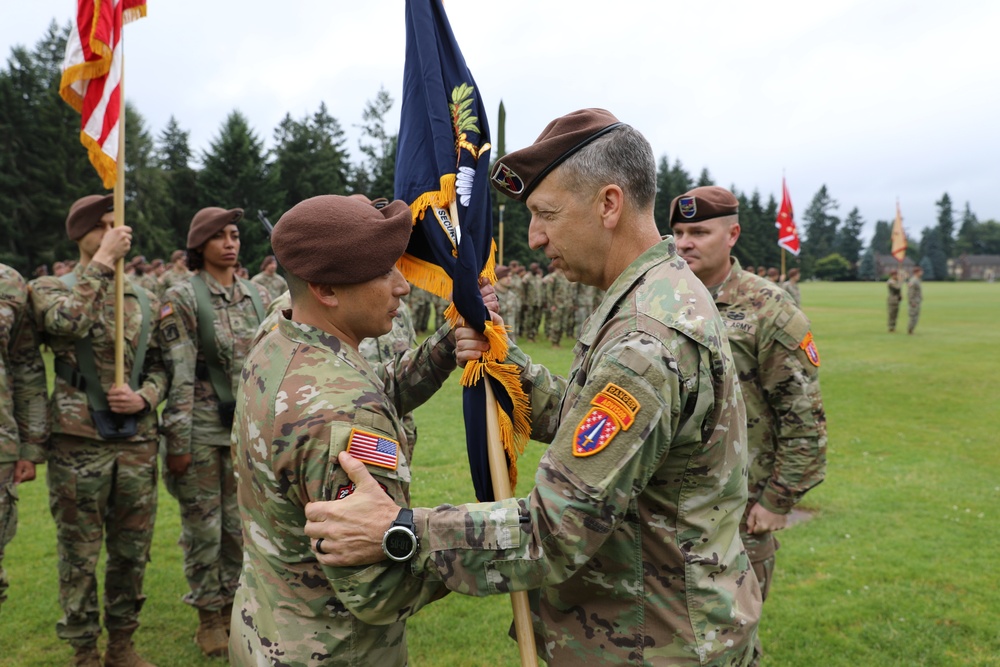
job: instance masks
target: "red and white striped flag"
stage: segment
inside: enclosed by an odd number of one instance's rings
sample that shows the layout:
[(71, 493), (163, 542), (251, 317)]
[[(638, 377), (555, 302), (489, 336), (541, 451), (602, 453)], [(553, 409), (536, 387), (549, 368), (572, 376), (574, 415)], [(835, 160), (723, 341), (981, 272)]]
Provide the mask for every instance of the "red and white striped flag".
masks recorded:
[(798, 256), (800, 251), (800, 241), (794, 220), (791, 200), (787, 188), (784, 177), (783, 178), (783, 196), (777, 219), (775, 225), (779, 230), (778, 246), (792, 253), (793, 255)]
[(81, 113), (81, 140), (106, 188), (112, 189), (115, 185), (121, 108), (120, 98), (123, 58), (122, 47), (122, 24), (146, 16), (146, 0), (79, 0), (76, 19), (72, 24), (67, 43), (60, 89), (61, 96), (75, 109)]

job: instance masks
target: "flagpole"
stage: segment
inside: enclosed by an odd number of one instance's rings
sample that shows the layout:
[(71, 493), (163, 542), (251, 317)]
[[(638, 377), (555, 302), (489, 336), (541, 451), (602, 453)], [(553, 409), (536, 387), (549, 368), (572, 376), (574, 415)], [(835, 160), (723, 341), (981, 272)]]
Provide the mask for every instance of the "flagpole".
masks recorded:
[[(494, 500), (505, 500), (513, 496), (508, 470), (506, 455), (501, 439), (498, 413), (499, 407), (487, 375), (485, 373), (482, 381), (485, 387), (487, 446), (487, 456), (494, 496)], [(510, 594), (513, 612), (516, 640), (518, 645), (522, 667), (537, 667), (537, 653), (533, 630), (527, 591), (515, 591)], [(456, 225), (460, 225), (457, 201), (452, 201), (449, 205), (449, 213)]]
[[(510, 484), (507, 461), (500, 438), (498, 405), (487, 375), (483, 379), (486, 391), (486, 412), (488, 445), (487, 449), (491, 478), (495, 501), (510, 498), (513, 494)], [(522, 667), (536, 667), (538, 662), (527, 591), (516, 591), (511, 593), (516, 639), (519, 649)]]
[(781, 251), (781, 270), (780, 277), (782, 280), (786, 279), (786, 271), (785, 254), (785, 250), (782, 246)]
[[(114, 215), (113, 227), (124, 226), (125, 129), (124, 60), (123, 35), (121, 41), (122, 53), (121, 74), (119, 82), (120, 107), (118, 144), (116, 170), (116, 180), (113, 197)], [(124, 386), (124, 256), (117, 260), (115, 267), (115, 375), (114, 386)]]

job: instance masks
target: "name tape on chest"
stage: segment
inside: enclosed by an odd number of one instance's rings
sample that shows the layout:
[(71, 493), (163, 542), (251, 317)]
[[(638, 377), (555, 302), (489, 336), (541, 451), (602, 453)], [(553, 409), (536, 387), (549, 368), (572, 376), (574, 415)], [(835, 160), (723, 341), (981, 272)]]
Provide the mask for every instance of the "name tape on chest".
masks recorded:
[(611, 382), (591, 400), (592, 407), (577, 426), (573, 440), (573, 455), (579, 457), (592, 456), (607, 447), (615, 436), (621, 431), (627, 431), (635, 421), (635, 417), (641, 407), (640, 403), (627, 391)]
[(811, 331), (806, 334), (799, 346), (805, 353), (810, 362), (816, 367), (820, 367), (820, 357)]
[(393, 470), (397, 469), (399, 443), (384, 436), (357, 429), (352, 429), (348, 443), (347, 452), (357, 459), (369, 464)]

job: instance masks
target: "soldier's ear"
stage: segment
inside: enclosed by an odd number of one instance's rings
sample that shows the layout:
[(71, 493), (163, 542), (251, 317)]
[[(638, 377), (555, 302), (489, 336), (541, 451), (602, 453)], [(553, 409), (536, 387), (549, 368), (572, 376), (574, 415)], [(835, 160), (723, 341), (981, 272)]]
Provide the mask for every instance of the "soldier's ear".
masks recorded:
[(308, 283), (309, 291), (318, 302), (327, 307), (335, 307), (340, 304), (334, 286), (314, 283)]

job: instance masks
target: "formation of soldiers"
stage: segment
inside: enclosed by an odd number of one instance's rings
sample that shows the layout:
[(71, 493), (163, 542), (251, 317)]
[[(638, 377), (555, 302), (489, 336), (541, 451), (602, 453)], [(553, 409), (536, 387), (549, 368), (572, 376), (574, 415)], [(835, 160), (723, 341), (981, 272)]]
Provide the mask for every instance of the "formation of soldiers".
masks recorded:
[[(275, 257), (266, 257), (253, 281), (240, 278), (238, 263), (240, 209), (204, 208), (193, 218), (185, 250), (176, 251), (167, 262), (136, 257), (126, 264), (125, 384), (114, 383), (114, 265), (131, 251), (131, 228), (112, 226), (111, 196), (92, 195), (74, 203), (66, 220), (67, 235), (79, 245), (80, 260), (59, 263), (28, 284), (12, 269), (0, 264), (0, 325), (3, 389), (10, 398), (0, 409), (0, 559), (17, 526), (15, 484), (33, 480), (37, 464), (47, 460), (51, 511), (57, 526), (61, 617), (56, 634), (74, 647), (73, 665), (149, 666), (131, 642), (145, 598), (142, 589), (157, 507), (157, 468), (181, 508), (184, 572), (191, 590), (183, 599), (198, 611), (195, 641), (207, 657), (228, 657), (235, 601), (246, 620), (257, 606), (240, 581), (246, 541), (268, 522), (250, 525), (237, 489), (232, 450), (234, 414), (239, 417), (236, 397), (245, 390), (240, 372), (255, 346), (290, 314), (289, 285), (277, 274)], [(757, 386), (743, 386), (750, 425), (751, 443), (757, 452), (749, 484), (750, 500), (739, 532), (765, 599), (778, 546), (771, 533), (784, 527), (784, 517), (807, 490), (822, 480), (825, 463), (825, 424), (816, 373), (819, 361), (807, 320), (798, 309), (797, 269), (776, 289), (780, 275), (742, 278), (739, 263), (734, 261), (725, 282), (740, 296), (751, 285), (767, 308), (725, 299), (725, 293), (693, 264), (725, 318), (741, 378), (745, 365), (772, 379), (767, 398), (750, 403)], [(497, 267), (496, 302), (512, 340), (547, 340), (554, 348), (594, 331), (593, 314), (607, 309), (602, 288), (569, 280), (561, 267), (524, 266), (515, 260)], [(391, 368), (427, 329), (432, 311), (440, 327), (447, 301), (412, 287), (408, 296), (395, 312), (390, 333), (358, 341), (358, 351), (375, 368)], [(719, 219), (735, 225), (737, 207), (731, 193), (692, 191), (691, 200), (702, 197), (703, 218), (689, 218), (675, 199), (671, 214), (674, 226)], [(432, 335), (432, 369), (454, 368), (454, 343), (443, 329)], [(103, 628), (110, 638), (103, 661), (96, 644), (103, 629), (97, 599), (97, 562), (104, 545), (109, 567), (104, 581)], [(795, 429), (762, 416), (796, 412), (779, 401), (805, 393)], [(683, 269), (687, 251), (667, 240), (651, 257), (674, 257), (670, 271)], [(741, 356), (739, 339), (754, 320), (761, 322), (745, 343), (749, 351), (766, 341), (772, 357)], [(51, 397), (47, 393), (40, 345), (53, 352), (56, 380)], [(411, 413), (399, 414), (401, 440), (411, 452), (417, 437)], [(353, 494), (354, 484), (345, 477), (333, 500)], [(604, 400), (633, 398), (612, 383)], [(256, 427), (253, 420), (242, 424), (241, 442), (249, 442)], [(649, 365), (627, 349), (621, 363)], [(787, 438), (797, 454), (778, 464)], [(746, 498), (731, 485), (736, 510)], [(0, 605), (8, 583), (0, 567)], [(743, 646), (750, 647), (754, 634), (748, 630)], [(745, 587), (748, 602), (758, 593)]]

